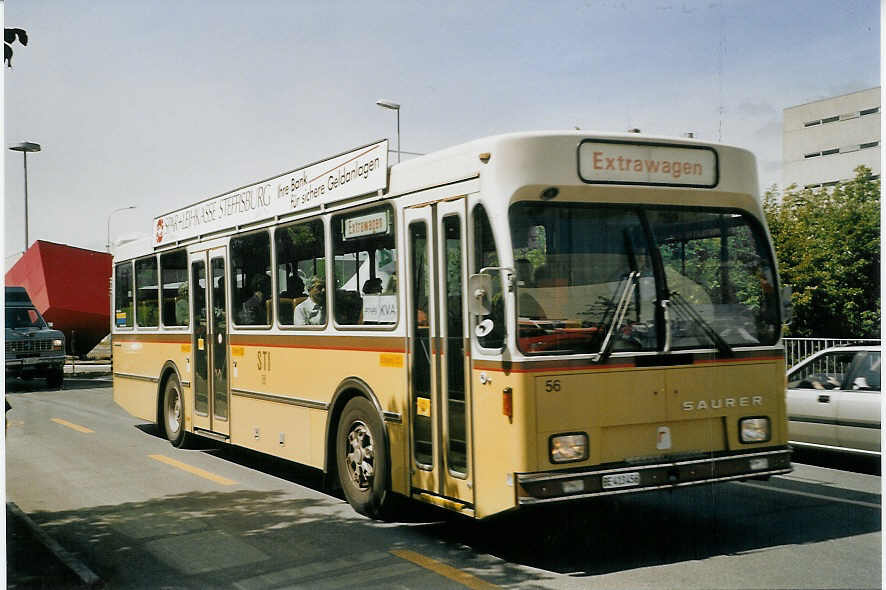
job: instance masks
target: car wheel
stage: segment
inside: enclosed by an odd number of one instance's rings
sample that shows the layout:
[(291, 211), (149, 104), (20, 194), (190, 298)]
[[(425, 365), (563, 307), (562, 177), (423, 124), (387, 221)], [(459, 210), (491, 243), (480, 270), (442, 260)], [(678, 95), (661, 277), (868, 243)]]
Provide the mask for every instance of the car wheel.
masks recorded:
[(337, 467), (340, 484), (348, 501), (357, 512), (373, 518), (386, 518), (386, 510), (390, 505), (390, 494), (388, 489), (389, 465), (385, 443), (382, 421), (374, 406), (364, 397), (355, 397), (348, 402), (342, 414), (337, 428), (336, 449)]
[(52, 372), (48, 374), (46, 380), (47, 384), (50, 388), (61, 389), (64, 381), (64, 371), (63, 367), (59, 367), (57, 370), (53, 370)]

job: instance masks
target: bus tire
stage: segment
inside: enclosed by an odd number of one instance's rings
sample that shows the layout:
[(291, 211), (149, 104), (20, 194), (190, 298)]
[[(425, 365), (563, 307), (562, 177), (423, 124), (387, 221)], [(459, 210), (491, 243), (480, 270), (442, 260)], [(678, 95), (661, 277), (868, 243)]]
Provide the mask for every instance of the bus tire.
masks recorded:
[(187, 434), (184, 427), (184, 416), (185, 412), (183, 396), (179, 379), (173, 373), (167, 380), (164, 388), (162, 409), (163, 429), (167, 438), (174, 447), (181, 448), (186, 446)]
[(340, 484), (347, 500), (356, 511), (369, 517), (378, 519), (385, 518), (385, 507), (390, 504), (390, 493), (388, 489), (389, 466), (382, 422), (375, 408), (365, 397), (355, 397), (346, 404), (338, 424), (336, 443), (336, 463)]

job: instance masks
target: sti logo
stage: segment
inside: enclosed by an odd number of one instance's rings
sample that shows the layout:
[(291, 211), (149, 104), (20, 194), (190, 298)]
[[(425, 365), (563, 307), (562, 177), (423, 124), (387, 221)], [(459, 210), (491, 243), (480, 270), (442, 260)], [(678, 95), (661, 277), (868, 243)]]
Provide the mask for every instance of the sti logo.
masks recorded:
[(165, 223), (164, 225), (164, 220), (161, 218), (157, 220), (154, 232), (155, 236), (156, 243), (161, 243), (165, 234), (166, 230)]

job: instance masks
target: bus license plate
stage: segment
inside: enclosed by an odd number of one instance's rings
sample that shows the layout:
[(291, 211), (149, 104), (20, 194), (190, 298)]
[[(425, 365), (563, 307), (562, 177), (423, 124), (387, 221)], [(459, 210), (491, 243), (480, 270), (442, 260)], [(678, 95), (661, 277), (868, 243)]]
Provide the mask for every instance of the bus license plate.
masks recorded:
[(608, 489), (635, 486), (640, 485), (640, 477), (639, 472), (629, 472), (623, 473), (605, 475), (602, 478), (602, 489)]

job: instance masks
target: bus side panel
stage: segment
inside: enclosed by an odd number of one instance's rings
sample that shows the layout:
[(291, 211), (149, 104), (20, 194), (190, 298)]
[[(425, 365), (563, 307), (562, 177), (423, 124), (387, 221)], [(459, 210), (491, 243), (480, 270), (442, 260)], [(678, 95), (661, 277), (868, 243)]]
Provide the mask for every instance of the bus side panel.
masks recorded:
[[(473, 403), (473, 418), (474, 480), (476, 491), (475, 516), (481, 518), (516, 507), (516, 497), (513, 476), (515, 472), (530, 471), (535, 462), (536, 444), (535, 437), (526, 435), (535, 432), (535, 402), (531, 390), (526, 386), (530, 382), (527, 374), (480, 370), (475, 368), (472, 372)], [(506, 392), (510, 388), (512, 418), (505, 414)]]
[(231, 441), (235, 444), (315, 467), (323, 467), (311, 461), (312, 418), (314, 414), (325, 416), (325, 411), (290, 405), (278, 402), (247, 398), (233, 393), (231, 401), (231, 415), (233, 416), (231, 428)]
[(154, 423), (157, 419), (157, 384), (153, 382), (138, 380), (126, 377), (119, 377), (115, 375), (113, 379), (113, 398), (115, 402), (132, 416)]
[[(268, 335), (264, 344), (235, 344), (231, 349), (232, 426), (231, 443), (279, 456), (320, 469), (326, 464), (326, 429), (329, 406), (335, 392), (346, 377), (357, 377), (369, 386), (384, 411), (399, 415), (402, 422), (408, 419), (405, 403), (405, 358), (403, 353), (378, 350), (344, 349), (352, 340), (345, 338), (330, 339), (321, 335), (296, 337), (297, 344), (281, 344), (287, 336), (277, 337)], [(392, 487), (396, 493), (408, 494), (408, 443), (401, 424), (386, 423), (390, 439)], [(292, 402), (257, 399), (250, 394), (267, 394), (288, 399)], [(358, 345), (369, 347), (369, 339), (360, 338)], [(314, 404), (327, 404), (327, 409), (307, 407)], [(378, 339), (388, 343), (390, 338)]]
[[(129, 335), (114, 338), (115, 344), (113, 350), (113, 395), (114, 401), (132, 415), (154, 423), (157, 419), (158, 390), (162, 367), (171, 360), (180, 372), (181, 379), (186, 382), (190, 380), (190, 375), (186, 373), (190, 346), (181, 342), (153, 342)], [(186, 416), (190, 418), (191, 397), (188, 388), (183, 386), (183, 390), (186, 408)]]

